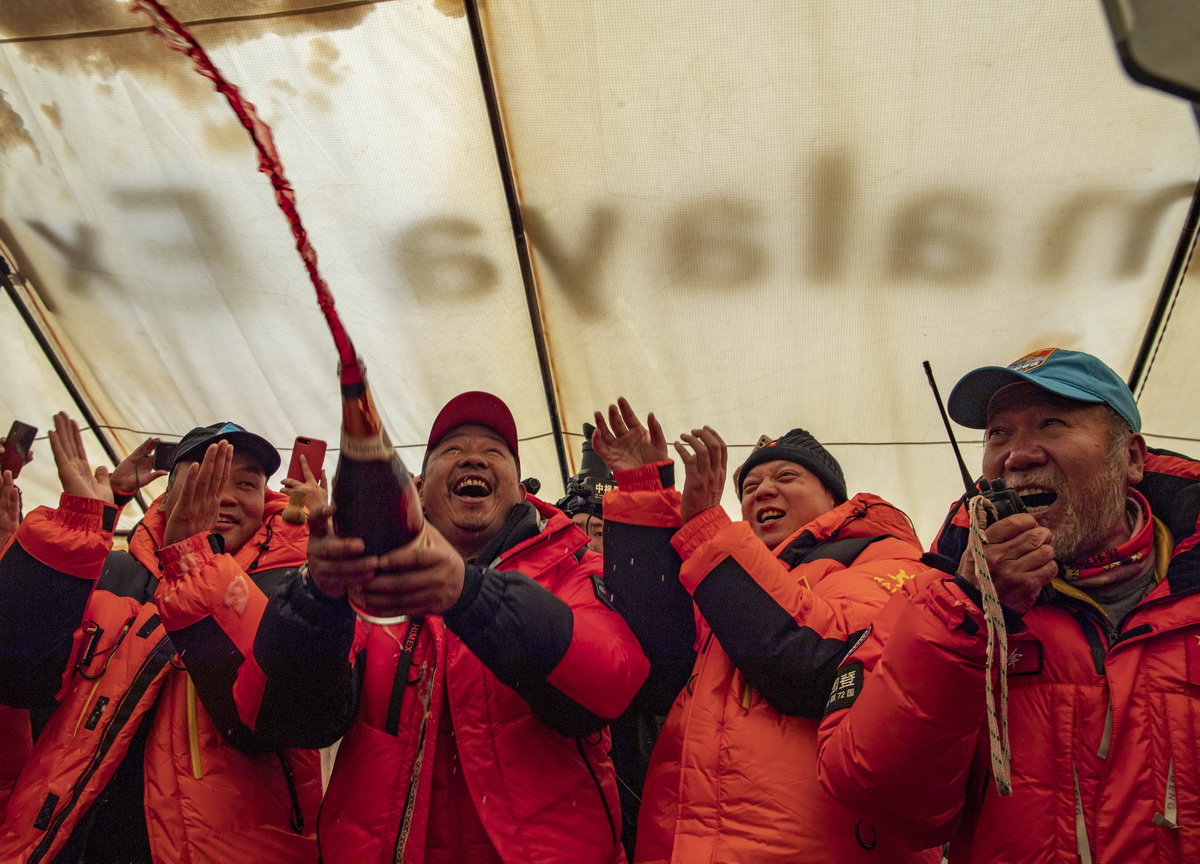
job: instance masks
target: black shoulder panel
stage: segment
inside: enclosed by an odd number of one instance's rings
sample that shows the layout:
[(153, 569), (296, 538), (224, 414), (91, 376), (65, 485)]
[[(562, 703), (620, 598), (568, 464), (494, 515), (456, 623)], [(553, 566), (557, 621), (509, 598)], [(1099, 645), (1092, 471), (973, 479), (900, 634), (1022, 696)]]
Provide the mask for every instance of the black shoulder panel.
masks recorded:
[(130, 553), (122, 551), (113, 551), (108, 554), (97, 585), (99, 589), (107, 591), (118, 596), (131, 598), (141, 603), (149, 602), (153, 599), (159, 580)]
[[(1176, 545), (1196, 532), (1197, 520), (1200, 516), (1200, 484), (1191, 479), (1170, 474), (1147, 471), (1142, 481), (1134, 487), (1145, 496), (1154, 515), (1167, 526)], [(1160, 451), (1155, 451), (1170, 455), (1176, 455)]]
[(869, 545), (892, 535), (879, 535), (863, 538), (848, 538), (841, 540), (832, 540), (820, 543), (814, 543), (815, 537), (808, 531), (801, 533), (778, 557), (791, 569), (801, 564), (821, 560), (833, 560), (846, 567), (853, 563)]

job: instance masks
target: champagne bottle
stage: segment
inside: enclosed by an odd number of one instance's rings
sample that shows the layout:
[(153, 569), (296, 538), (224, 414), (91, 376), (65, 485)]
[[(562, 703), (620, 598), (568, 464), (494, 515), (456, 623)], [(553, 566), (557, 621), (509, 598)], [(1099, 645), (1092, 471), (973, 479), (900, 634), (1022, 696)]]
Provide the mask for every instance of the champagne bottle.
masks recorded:
[[(339, 369), (343, 410), (339, 458), (333, 484), (334, 526), (338, 536), (363, 538), (366, 555), (381, 555), (408, 543), (420, 536), (424, 523), (421, 504), (416, 486), (384, 429), (367, 383), (363, 366), (359, 363)], [(392, 624), (404, 621), (406, 616), (376, 616), (364, 604), (360, 589), (349, 592), (351, 604), (365, 621), (378, 624)]]

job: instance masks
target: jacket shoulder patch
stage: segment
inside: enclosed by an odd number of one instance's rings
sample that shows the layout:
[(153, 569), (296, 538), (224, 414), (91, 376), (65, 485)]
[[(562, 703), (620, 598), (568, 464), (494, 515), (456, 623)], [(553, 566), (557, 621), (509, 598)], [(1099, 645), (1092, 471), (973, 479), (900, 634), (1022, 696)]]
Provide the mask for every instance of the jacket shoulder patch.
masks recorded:
[(597, 599), (611, 610), (615, 610), (613, 595), (605, 583), (603, 577), (598, 573), (592, 573), (590, 576)]
[(850, 707), (856, 700), (861, 692), (865, 677), (863, 662), (855, 661), (842, 666), (839, 670), (824, 710), (826, 715), (841, 709)]

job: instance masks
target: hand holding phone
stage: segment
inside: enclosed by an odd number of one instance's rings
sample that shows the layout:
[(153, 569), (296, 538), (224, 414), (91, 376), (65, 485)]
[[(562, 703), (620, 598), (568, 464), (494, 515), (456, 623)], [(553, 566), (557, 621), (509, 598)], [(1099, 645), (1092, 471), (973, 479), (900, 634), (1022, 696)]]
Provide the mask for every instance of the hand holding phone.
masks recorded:
[(114, 468), (110, 475), (110, 485), (116, 497), (124, 499), (132, 498), (142, 488), (151, 482), (165, 475), (166, 471), (158, 469), (157, 450), (159, 439), (152, 437), (146, 439), (140, 444), (123, 460)]
[(322, 440), (299, 436), (294, 443), (287, 477), (282, 482), (289, 495), (289, 504), (281, 515), (284, 520), (292, 524), (301, 524), (306, 521), (306, 508), (327, 502), (327, 492), (323, 466), (327, 443)]
[(20, 421), (14, 420), (3, 443), (3, 452), (0, 456), (0, 471), (10, 471), (13, 479), (16, 479), (23, 467), (29, 459), (29, 453), (38, 429), (33, 426)]
[(287, 477), (302, 483), (307, 481), (300, 458), (303, 456), (314, 479), (319, 479), (322, 471), (327, 447), (327, 443), (323, 440), (299, 436), (295, 440), (289, 465)]

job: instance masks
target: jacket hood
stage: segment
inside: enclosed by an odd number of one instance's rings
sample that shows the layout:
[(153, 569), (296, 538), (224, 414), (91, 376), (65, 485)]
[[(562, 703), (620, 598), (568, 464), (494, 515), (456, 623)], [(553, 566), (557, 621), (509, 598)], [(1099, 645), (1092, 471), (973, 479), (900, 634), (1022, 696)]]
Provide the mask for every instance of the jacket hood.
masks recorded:
[(502, 558), (506, 558), (522, 550), (553, 537), (556, 542), (560, 542), (571, 548), (586, 546), (588, 539), (563, 511), (536, 498), (529, 494), (518, 507), (532, 507), (534, 513), (528, 514), (536, 519), (536, 524), (520, 541), (507, 543), (500, 554)]

